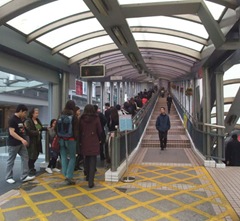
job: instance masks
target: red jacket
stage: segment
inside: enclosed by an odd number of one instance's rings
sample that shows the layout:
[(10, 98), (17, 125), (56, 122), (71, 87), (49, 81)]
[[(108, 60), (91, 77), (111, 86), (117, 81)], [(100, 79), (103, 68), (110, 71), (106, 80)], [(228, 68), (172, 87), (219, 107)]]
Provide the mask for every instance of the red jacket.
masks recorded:
[(100, 152), (100, 145), (102, 129), (99, 117), (97, 116), (99, 115), (82, 115), (80, 119), (79, 126), (79, 139), (81, 147), (81, 152), (83, 156), (94, 156), (99, 154)]

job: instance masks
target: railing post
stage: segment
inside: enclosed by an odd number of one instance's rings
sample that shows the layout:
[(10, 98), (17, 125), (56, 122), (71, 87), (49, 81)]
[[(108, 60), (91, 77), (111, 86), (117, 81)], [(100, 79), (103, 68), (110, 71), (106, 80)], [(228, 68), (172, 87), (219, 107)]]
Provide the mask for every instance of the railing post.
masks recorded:
[(120, 155), (119, 146), (119, 132), (118, 130), (114, 132), (114, 136), (111, 138), (110, 143), (111, 147), (110, 145), (111, 151), (111, 170), (112, 172), (117, 171), (119, 160)]

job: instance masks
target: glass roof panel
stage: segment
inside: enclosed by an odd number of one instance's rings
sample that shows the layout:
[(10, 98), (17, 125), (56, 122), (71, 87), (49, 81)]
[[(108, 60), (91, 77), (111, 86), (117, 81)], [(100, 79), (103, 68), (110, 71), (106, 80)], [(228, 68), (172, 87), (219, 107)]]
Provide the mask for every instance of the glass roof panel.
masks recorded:
[(85, 5), (84, 1), (74, 0), (59, 0), (39, 7), (29, 11), (21, 15), (20, 15), (9, 21), (6, 23), (26, 34), (29, 34), (34, 31), (50, 23), (58, 20), (65, 17), (86, 11), (89, 11), (88, 7)]
[(38, 38), (37, 40), (46, 45), (52, 48), (60, 44), (76, 37), (90, 33), (96, 31), (103, 30), (103, 28), (96, 18), (91, 18), (93, 19), (87, 19), (83, 21), (78, 22), (59, 28), (44, 35)]
[(113, 40), (108, 36), (103, 36), (99, 37), (87, 40), (80, 43), (76, 44), (61, 51), (59, 52), (70, 58), (71, 57), (84, 51), (100, 46), (107, 44), (113, 43)]
[(0, 7), (12, 1), (13, 0), (0, 0)]
[(225, 72), (223, 77), (224, 81), (227, 80), (235, 79), (240, 78), (239, 72), (240, 68), (240, 64), (237, 64), (233, 66)]
[(195, 35), (206, 39), (208, 38), (208, 34), (204, 26), (201, 24), (177, 18), (175, 18), (164, 16), (151, 16), (153, 17), (133, 18), (128, 18), (127, 21), (130, 27), (136, 26), (155, 27), (163, 28), (168, 29), (175, 30), (191, 34), (191, 35)]
[[(225, 7), (219, 4), (211, 2), (204, 0), (204, 1), (215, 20), (218, 20), (223, 12), (225, 8)], [(180, 1), (184, 1), (182, 0), (118, 0), (118, 1), (120, 5), (135, 4), (153, 3), (165, 2)]]
[(142, 40), (143, 41), (147, 40), (148, 41), (156, 41), (165, 42), (167, 43), (179, 45), (190, 48), (197, 51), (201, 51), (203, 47), (203, 45), (190, 40), (185, 39), (178, 37), (167, 35), (162, 34), (146, 33), (133, 33), (133, 35), (136, 41)]

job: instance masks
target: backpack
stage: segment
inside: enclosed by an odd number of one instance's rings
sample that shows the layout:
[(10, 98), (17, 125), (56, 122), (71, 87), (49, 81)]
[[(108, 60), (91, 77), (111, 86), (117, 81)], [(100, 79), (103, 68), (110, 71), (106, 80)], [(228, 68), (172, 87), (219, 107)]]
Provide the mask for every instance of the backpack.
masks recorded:
[(57, 123), (57, 135), (60, 137), (64, 138), (68, 138), (73, 137), (73, 127), (72, 123), (73, 119), (73, 115), (62, 115), (58, 118)]

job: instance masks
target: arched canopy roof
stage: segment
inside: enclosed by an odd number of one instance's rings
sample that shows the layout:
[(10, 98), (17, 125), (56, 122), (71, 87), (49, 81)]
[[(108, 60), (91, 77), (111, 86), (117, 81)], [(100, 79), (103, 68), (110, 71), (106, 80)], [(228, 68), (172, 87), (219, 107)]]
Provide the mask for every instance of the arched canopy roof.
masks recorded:
[(214, 52), (228, 50), (232, 42), (227, 41), (227, 36), (239, 19), (238, 0), (129, 0), (47, 0), (43, 1), (39, 0), (0, 0), (0, 34), (2, 27), (10, 29), (24, 36), (25, 41), (21, 43), (30, 46), (34, 42), (50, 49), (53, 59), (59, 54), (66, 59), (67, 66), (102, 63), (106, 65), (106, 76), (104, 80), (108, 80), (110, 76), (123, 76), (123, 79), (143, 82), (151, 79), (164, 79), (171, 81), (182, 79), (194, 75), (208, 57)]

